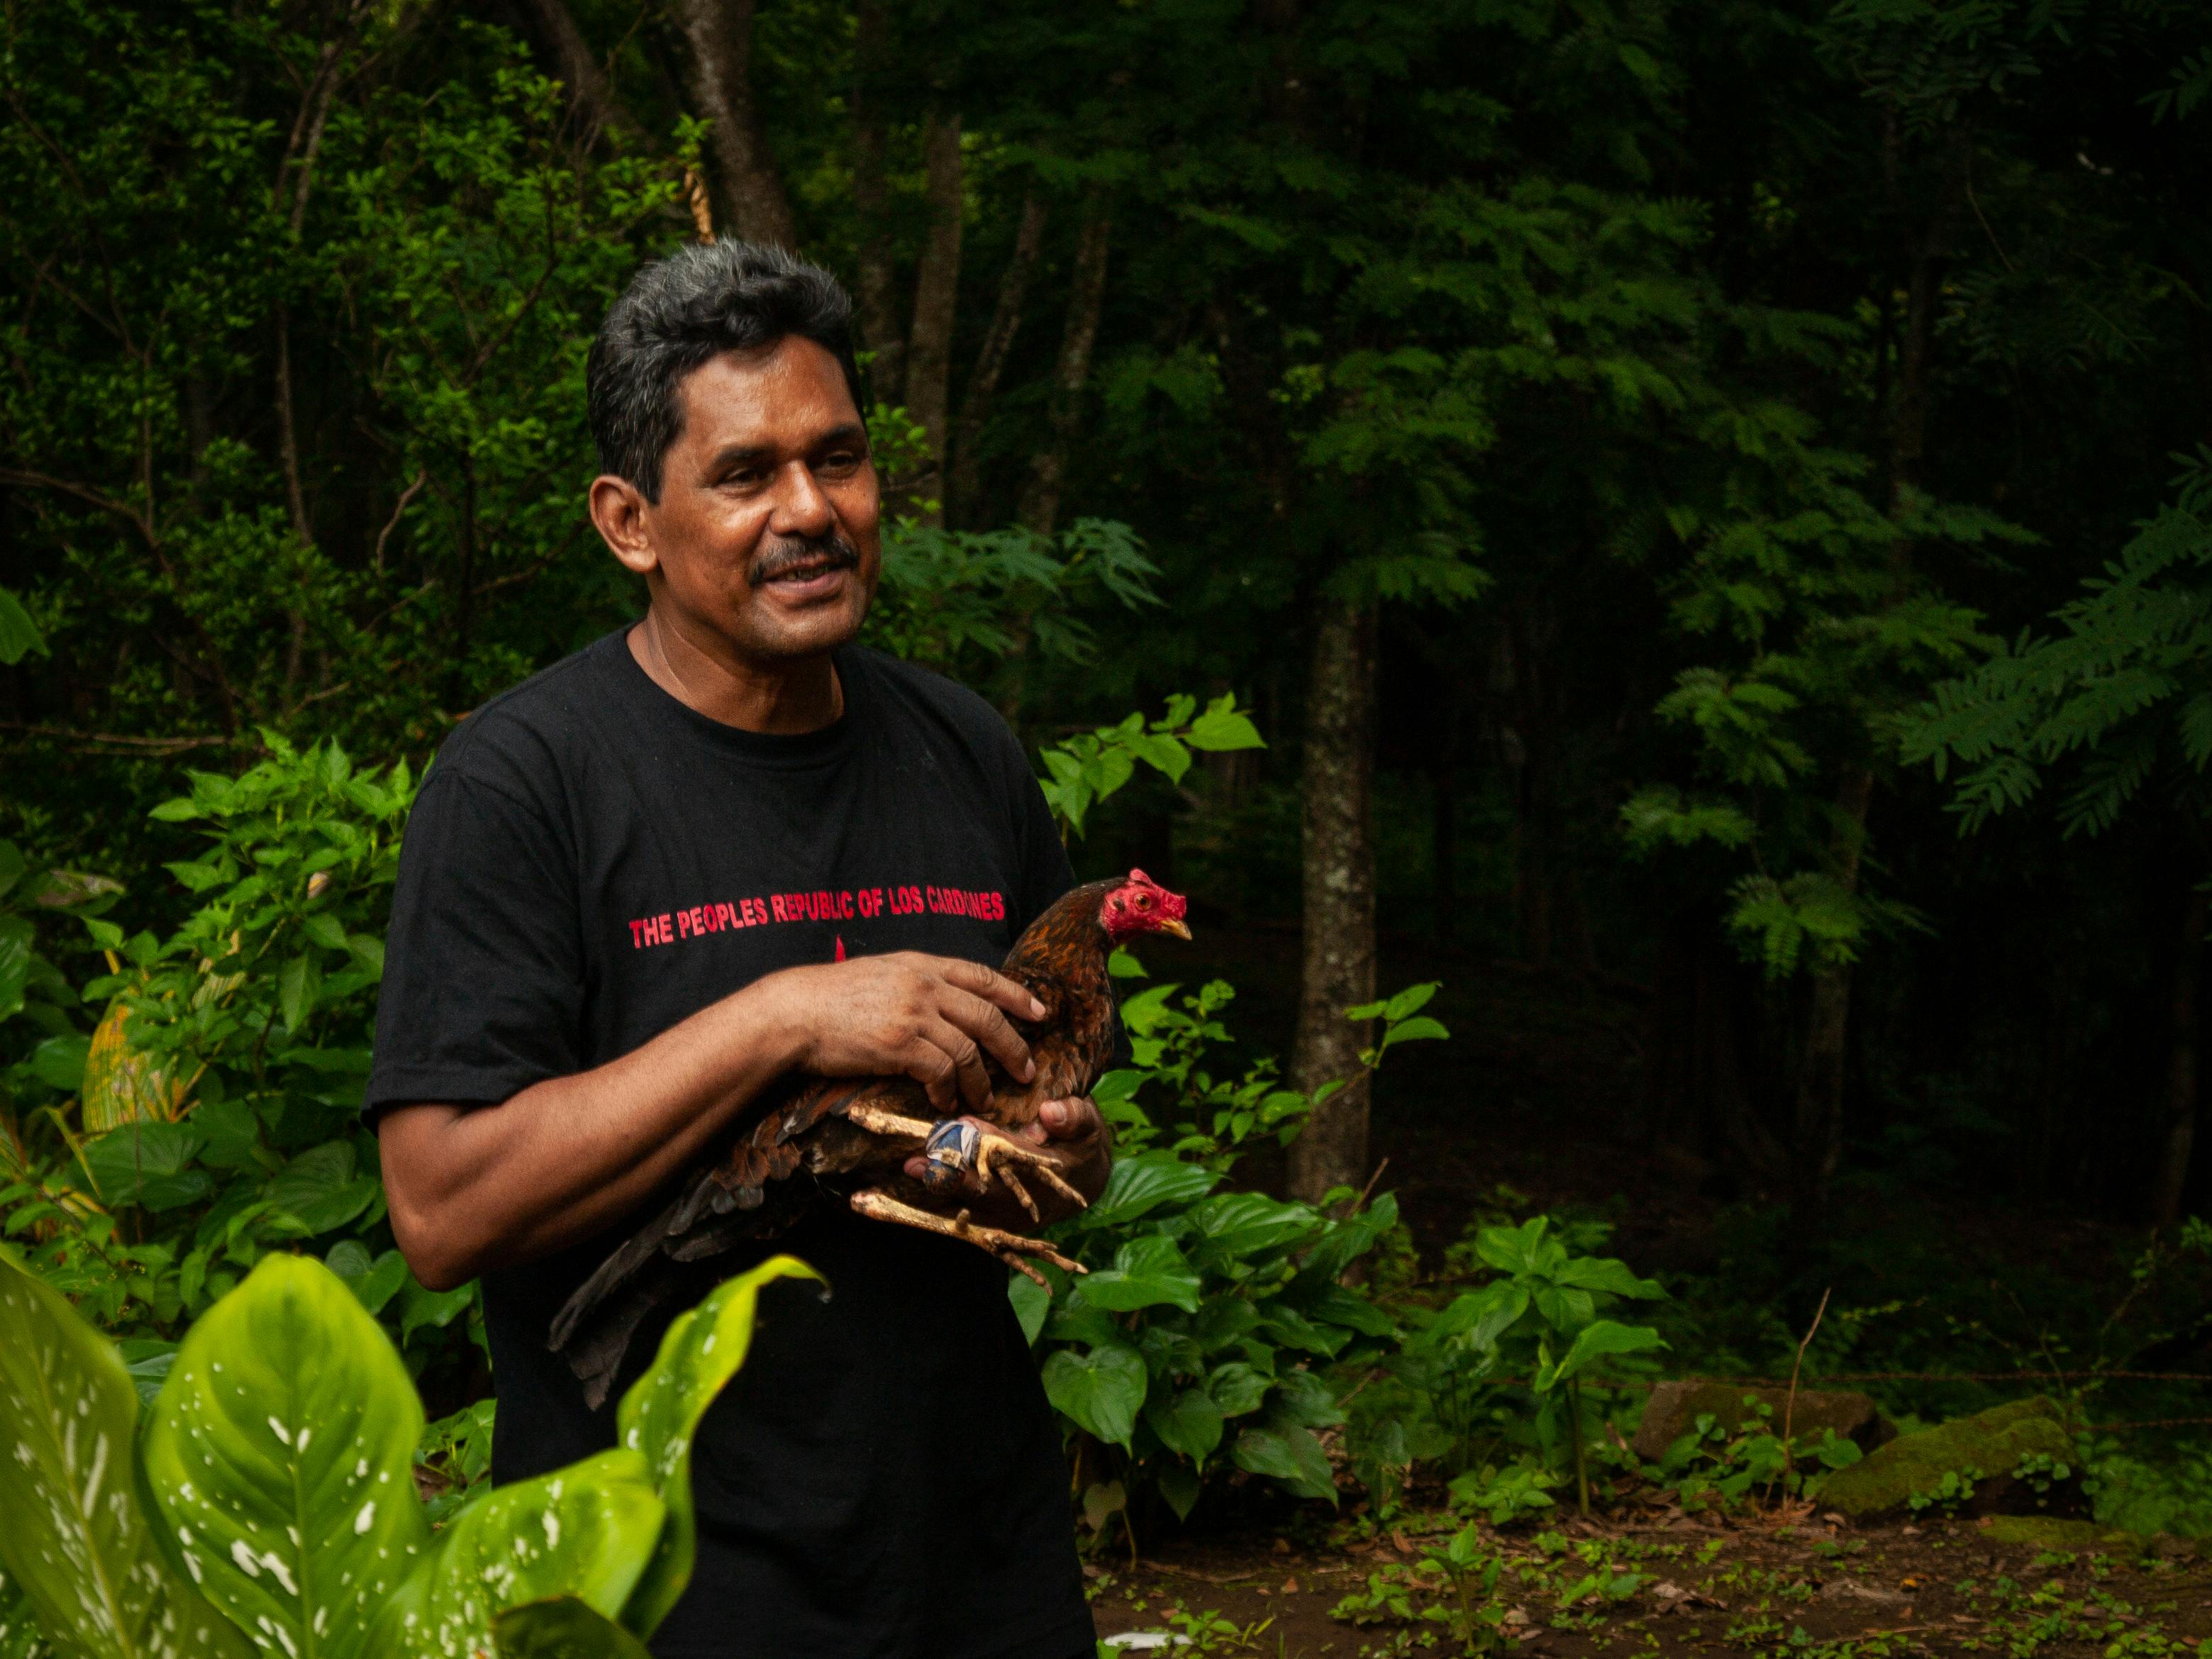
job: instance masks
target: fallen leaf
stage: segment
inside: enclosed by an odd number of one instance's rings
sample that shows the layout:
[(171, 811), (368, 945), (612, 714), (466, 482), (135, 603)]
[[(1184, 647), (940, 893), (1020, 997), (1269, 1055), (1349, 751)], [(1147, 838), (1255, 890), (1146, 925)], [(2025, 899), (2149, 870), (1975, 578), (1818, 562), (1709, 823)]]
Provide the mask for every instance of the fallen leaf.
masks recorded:
[(1281, 1593), (1287, 1595), (1295, 1595), (1299, 1593), (1300, 1587), (1298, 1579), (1294, 1575), (1285, 1579), (1281, 1587)]

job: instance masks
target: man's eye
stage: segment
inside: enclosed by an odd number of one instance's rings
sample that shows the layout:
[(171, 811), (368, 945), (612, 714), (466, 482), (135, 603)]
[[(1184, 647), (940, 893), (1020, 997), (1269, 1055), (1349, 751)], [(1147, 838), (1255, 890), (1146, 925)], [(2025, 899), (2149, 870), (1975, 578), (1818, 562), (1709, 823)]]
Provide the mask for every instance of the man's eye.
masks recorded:
[(818, 465), (817, 470), (825, 472), (844, 474), (855, 471), (861, 462), (861, 455), (853, 452), (839, 452), (824, 458)]

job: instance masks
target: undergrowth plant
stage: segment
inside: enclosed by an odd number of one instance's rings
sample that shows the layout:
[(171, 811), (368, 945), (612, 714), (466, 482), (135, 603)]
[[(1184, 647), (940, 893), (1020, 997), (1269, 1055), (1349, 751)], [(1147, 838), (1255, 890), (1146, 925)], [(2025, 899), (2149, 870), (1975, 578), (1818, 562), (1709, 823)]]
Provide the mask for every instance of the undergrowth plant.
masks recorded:
[[(1395, 1200), (1387, 1194), (1363, 1205), (1346, 1188), (1317, 1206), (1219, 1188), (1245, 1155), (1260, 1144), (1288, 1142), (1312, 1108), (1313, 1097), (1283, 1087), (1267, 1060), (1233, 1076), (1215, 1074), (1212, 1057), (1229, 1036), (1219, 1018), (1232, 994), (1218, 981), (1187, 994), (1170, 983), (1143, 991), (1123, 1005), (1135, 1065), (1103, 1079), (1095, 1092), (1123, 1148), (1104, 1194), (1054, 1233), (1063, 1248), (1091, 1270), (1077, 1280), (1048, 1269), (1055, 1295), (1018, 1279), (1010, 1291), (1027, 1335), (1041, 1346), (1046, 1392), (1072, 1431), (1087, 1517), (1102, 1537), (1115, 1516), (1134, 1547), (1136, 1512), (1155, 1496), (1179, 1517), (1188, 1516), (1209, 1482), (1241, 1470), (1302, 1498), (1335, 1501), (1335, 1476), (1322, 1437), (1345, 1421), (1331, 1368), (1371, 1364), (1393, 1350), (1400, 1332), (1392, 1315), (1343, 1278), (1397, 1224)], [(1370, 1071), (1395, 1042), (1445, 1036), (1444, 1027), (1419, 1012), (1437, 988), (1415, 986), (1359, 1016), (1382, 1018), (1383, 1032), (1362, 1060)], [(1115, 963), (1125, 977), (1143, 972), (1125, 953)]]
[(0, 1426), (14, 1451), (0, 1462), (0, 1642), (27, 1656), (40, 1639), (76, 1659), (434, 1659), (460, 1654), (636, 1656), (689, 1581), (696, 1551), (689, 1448), (701, 1415), (745, 1359), (762, 1287), (812, 1270), (781, 1255), (725, 1284), (672, 1325), (652, 1365), (620, 1401), (617, 1446), (551, 1474), (489, 1491), (434, 1533), (412, 1478), (423, 1412), (398, 1351), (344, 1283), (311, 1257), (272, 1253), (193, 1327), (158, 1394), (144, 1411), (119, 1354), (49, 1285), (0, 1257)]

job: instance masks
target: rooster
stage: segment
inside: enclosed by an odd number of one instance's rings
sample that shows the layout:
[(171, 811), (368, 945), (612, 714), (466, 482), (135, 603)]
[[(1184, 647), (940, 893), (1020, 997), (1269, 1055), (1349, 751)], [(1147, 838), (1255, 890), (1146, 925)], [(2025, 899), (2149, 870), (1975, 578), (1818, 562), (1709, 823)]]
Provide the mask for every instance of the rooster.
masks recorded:
[[(675, 1199), (613, 1252), (562, 1307), (551, 1328), (550, 1347), (566, 1355), (594, 1409), (606, 1398), (633, 1335), (649, 1312), (692, 1279), (665, 1265), (701, 1263), (750, 1241), (775, 1237), (814, 1205), (833, 1198), (878, 1222), (923, 1228), (975, 1245), (1042, 1284), (1030, 1257), (1077, 1273), (1085, 1271), (1043, 1241), (972, 1222), (965, 1210), (948, 1217), (896, 1195), (902, 1186), (915, 1198), (951, 1188), (962, 1175), (1008, 1193), (1035, 1221), (1040, 1213), (1028, 1182), (1033, 1181), (1081, 1205), (1083, 1198), (1062, 1179), (1050, 1154), (1012, 1133), (1036, 1121), (1043, 1102), (1087, 1095), (1113, 1054), (1115, 1002), (1107, 969), (1109, 952), (1121, 942), (1153, 932), (1188, 939), (1187, 900), (1152, 882), (1143, 872), (1075, 887), (1030, 923), (1000, 969), (1044, 1006), (1038, 1020), (1015, 1020), (1036, 1065), (1032, 1080), (1021, 1084), (988, 1060), (990, 1102), (973, 1115), (939, 1117), (921, 1084), (904, 1077), (793, 1079), (765, 1107), (753, 1109)], [(902, 1165), (919, 1152), (927, 1161), (919, 1194), (902, 1176)]]

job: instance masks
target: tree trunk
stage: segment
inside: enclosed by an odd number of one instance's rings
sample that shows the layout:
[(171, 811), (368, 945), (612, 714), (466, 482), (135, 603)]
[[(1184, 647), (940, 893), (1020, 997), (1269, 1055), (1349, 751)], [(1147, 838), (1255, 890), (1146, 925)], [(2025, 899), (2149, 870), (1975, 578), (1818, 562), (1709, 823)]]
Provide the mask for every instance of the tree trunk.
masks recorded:
[[(1800, 1200), (1809, 1207), (1816, 1209), (1839, 1161), (1843, 1141), (1843, 1107), (1852, 970), (1847, 963), (1816, 967), (1813, 972), (1807, 1028), (1800, 1060), (1795, 1118), (1795, 1174)], [(1856, 890), (1873, 782), (1870, 769), (1853, 764), (1838, 781), (1834, 807), (1837, 817), (1832, 854), (1834, 878), (1847, 894)]]
[(859, 222), (858, 307), (864, 343), (874, 356), (869, 376), (873, 398), (890, 405), (901, 403), (904, 388), (905, 345), (899, 319), (886, 179), (885, 125), (882, 105), (890, 31), (886, 0), (861, 0), (857, 8), (855, 42), (856, 75), (853, 97), (854, 201)]
[(584, 144), (591, 145), (603, 131), (612, 128), (635, 148), (651, 149), (651, 139), (612, 92), (599, 61), (593, 56), (565, 0), (526, 0), (526, 9), (558, 79), (566, 86)]
[(1299, 1016), (1291, 1071), (1292, 1086), (1310, 1092), (1334, 1080), (1351, 1080), (1319, 1106), (1290, 1150), (1289, 1178), (1291, 1194), (1312, 1202), (1339, 1185), (1359, 1186), (1367, 1176), (1370, 1099), (1358, 1056), (1370, 1039), (1368, 1025), (1346, 1018), (1346, 1007), (1374, 1000), (1376, 987), (1374, 857), (1371, 828), (1372, 728), (1376, 693), (1376, 616), (1371, 609), (1325, 599), (1320, 611), (1311, 661), (1304, 761), (1303, 968)]
[(2191, 1164), (2198, 1108), (2201, 972), (2207, 921), (2207, 896), (2201, 887), (2192, 886), (2183, 907), (2179, 947), (2172, 982), (2171, 1032), (2163, 1143), (2150, 1194), (2149, 1220), (2160, 1228), (2171, 1228), (2179, 1223)]
[(949, 521), (957, 526), (969, 521), (981, 495), (981, 459), (977, 447), (1007, 356), (1021, 323), (1027, 294), (1040, 252), (1047, 211), (1044, 197), (1033, 186), (1025, 197), (1012, 254), (1003, 276), (994, 311), (967, 386), (951, 442), (952, 452), (945, 502)]
[(963, 174), (959, 112), (933, 109), (925, 126), (924, 141), (928, 228), (917, 271), (914, 316), (908, 341), (905, 392), (907, 407), (926, 433), (935, 468), (919, 487), (940, 504), (927, 519), (941, 526), (948, 428), (950, 356), (956, 314), (962, 246)]
[(1047, 445), (1035, 454), (1018, 515), (1020, 522), (1040, 535), (1049, 537), (1056, 531), (1070, 447), (1080, 419), (1082, 399), (1101, 317), (1112, 220), (1103, 193), (1093, 193), (1087, 204), (1073, 269), (1067, 315), (1054, 382)]
[(795, 240), (791, 212), (761, 128), (750, 78), (755, 0), (673, 0), (673, 10), (685, 47), (685, 74), (694, 112), (712, 123), (708, 142), (717, 179), (720, 223), (743, 240), (790, 247)]

